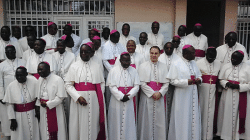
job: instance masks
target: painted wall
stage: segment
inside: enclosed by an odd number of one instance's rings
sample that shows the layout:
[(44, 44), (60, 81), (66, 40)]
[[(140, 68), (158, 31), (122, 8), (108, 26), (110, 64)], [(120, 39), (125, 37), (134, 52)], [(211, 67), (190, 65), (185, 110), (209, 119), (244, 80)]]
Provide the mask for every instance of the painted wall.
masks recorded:
[(237, 29), (237, 20), (238, 4), (238, 0), (226, 0), (225, 7), (225, 20), (224, 33), (224, 37), (228, 32), (232, 31), (236, 31)]
[(0, 27), (4, 26), (4, 13), (3, 4), (4, 4), (3, 0), (0, 0)]
[(176, 8), (175, 12), (176, 10), (175, 19), (175, 35), (177, 35), (178, 27), (181, 25), (186, 25), (186, 21), (187, 7), (187, 0), (176, 0), (176, 7), (174, 8)]

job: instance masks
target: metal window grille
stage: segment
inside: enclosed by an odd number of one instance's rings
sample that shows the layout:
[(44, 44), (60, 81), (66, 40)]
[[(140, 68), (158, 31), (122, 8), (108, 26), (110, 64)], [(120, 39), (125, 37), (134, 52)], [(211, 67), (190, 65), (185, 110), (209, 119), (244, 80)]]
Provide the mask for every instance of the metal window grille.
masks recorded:
[(250, 42), (250, 1), (240, 1), (238, 5), (238, 13), (237, 26), (238, 38), (238, 42), (245, 46), (247, 50), (248, 54), (250, 54), (250, 46), (249, 48)]
[[(113, 0), (5, 0), (5, 7), (6, 19), (6, 24), (12, 28), (14, 26), (18, 26), (22, 28), (22, 35), (24, 35), (23, 30), (24, 32), (24, 26), (29, 25), (36, 26), (37, 36), (40, 37), (47, 34), (47, 23), (50, 21), (54, 21), (54, 18), (59, 16), (68, 17), (77, 17), (81, 18), (98, 17), (112, 17), (113, 19), (114, 13), (114, 4)], [(57, 23), (59, 28), (59, 34), (63, 33), (62, 32), (62, 26), (68, 23), (72, 23), (75, 33), (79, 35), (81, 23), (78, 21), (73, 21), (64, 19), (66, 20)], [(95, 25), (101, 25), (102, 20), (97, 20)], [(94, 26), (94, 21), (93, 24), (91, 22), (91, 26), (85, 24), (84, 26), (90, 27)], [(109, 23), (109, 25), (113, 23)]]

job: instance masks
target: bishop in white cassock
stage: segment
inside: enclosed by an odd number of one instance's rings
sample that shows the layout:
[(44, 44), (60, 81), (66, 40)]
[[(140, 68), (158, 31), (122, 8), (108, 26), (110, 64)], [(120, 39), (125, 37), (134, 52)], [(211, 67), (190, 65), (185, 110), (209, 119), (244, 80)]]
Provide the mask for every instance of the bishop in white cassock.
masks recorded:
[[(214, 131), (214, 127), (216, 128), (218, 126), (214, 126), (214, 122), (217, 121), (217, 115), (215, 111), (216, 110), (217, 111), (218, 96), (216, 92), (216, 86), (218, 79), (218, 75), (221, 68), (221, 64), (220, 61), (215, 59), (217, 54), (216, 50), (217, 49), (213, 47), (209, 47), (206, 53), (206, 57), (201, 59), (196, 62), (201, 72), (202, 76), (202, 83), (199, 87), (198, 85), (199, 95), (199, 100), (201, 111), (201, 126), (202, 124), (201, 138), (205, 140), (212, 140), (213, 138)], [(214, 119), (214, 114), (216, 114), (215, 118)]]
[(56, 48), (56, 42), (59, 38), (57, 33), (58, 29), (56, 24), (53, 22), (49, 22), (48, 25), (48, 33), (42, 37), (40, 37), (46, 41), (46, 45), (45, 50), (46, 50), (50, 53), (53, 53), (55, 48)]
[(7, 59), (1, 63), (0, 64), (0, 103), (0, 109), (1, 127), (2, 131), (5, 136), (10, 136), (10, 120), (8, 119), (7, 112), (7, 105), (2, 102), (6, 93), (6, 90), (8, 86), (11, 82), (15, 80), (15, 72), (18, 66), (25, 66), (26, 62), (24, 60), (17, 58), (16, 57), (15, 47), (13, 46), (7, 46), (5, 49), (5, 51)]
[(208, 43), (207, 38), (206, 36), (202, 34), (202, 25), (200, 23), (196, 23), (194, 27), (194, 31), (188, 35), (187, 36), (187, 37), (189, 41), (189, 45), (192, 45), (195, 49), (195, 58), (196, 56), (195, 61), (196, 61), (204, 57), (205, 57), (205, 53), (208, 47)]
[(150, 51), (150, 61), (147, 61), (140, 65), (138, 72), (140, 77), (142, 91), (141, 92), (140, 97), (138, 117), (138, 123), (137, 127), (138, 137), (139, 140), (165, 140), (167, 135), (166, 133), (167, 129), (166, 122), (167, 118), (166, 113), (167, 107), (164, 101), (164, 97), (168, 89), (169, 82), (167, 79), (167, 70), (168, 72), (167, 66), (163, 63), (158, 61), (158, 57), (160, 56), (160, 50), (158, 46), (153, 46)]
[(231, 63), (226, 64), (222, 67), (220, 72), (219, 77), (220, 82), (224, 89), (223, 89), (222, 93), (219, 107), (218, 120), (218, 129), (217, 134), (222, 138), (220, 139), (233, 140), (246, 139), (250, 139), (250, 117), (249, 113), (250, 109), (249, 99), (250, 79), (250, 71), (249, 73), (250, 66), (242, 61), (244, 57), (244, 52), (240, 50), (233, 52), (231, 59)]
[(11, 40), (10, 37), (11, 33), (10, 35), (10, 28), (8, 26), (4, 26), (2, 27), (0, 33), (1, 31), (0, 46), (0, 62), (6, 59), (7, 59), (5, 53), (5, 47), (9, 45), (13, 45), (15, 48), (16, 52), (16, 56), (17, 58), (21, 58), (23, 55), (23, 51), (21, 47), (20, 46), (20, 45), (17, 40)]
[(101, 42), (101, 46), (103, 46), (108, 40), (109, 42), (110, 29), (108, 27), (104, 27), (102, 33)]
[(177, 32), (178, 32), (178, 36), (179, 35), (181, 39), (180, 40), (179, 48), (183, 49), (182, 48), (186, 45), (191, 43), (190, 42), (187, 36), (186, 37), (186, 32), (187, 28), (186, 25), (180, 25)]
[(171, 114), (169, 128), (168, 139), (171, 140), (201, 140), (201, 130), (200, 111), (198, 99), (198, 94), (197, 85), (201, 83), (201, 73), (194, 60), (195, 58), (195, 48), (190, 45), (185, 45), (183, 48), (183, 57), (180, 58), (174, 61), (169, 70), (167, 77), (170, 81), (170, 84), (174, 85), (175, 87), (174, 95), (172, 103)]
[(26, 68), (25, 68), (21, 66), (17, 68), (15, 75), (16, 79), (12, 82), (11, 82), (7, 88), (5, 96), (3, 100), (3, 102), (7, 102), (8, 119), (11, 120), (11, 125), (9, 126), (12, 131), (11, 132), (11, 139), (14, 140), (39, 140), (40, 138), (39, 131), (39, 127), (37, 118), (35, 118), (35, 109), (37, 86), (37, 80), (32, 76), (27, 76), (28, 74)]
[(126, 140), (135, 140), (137, 139), (136, 130), (136, 101), (134, 97), (135, 97), (139, 90), (140, 81), (139, 76), (135, 68), (131, 67), (130, 65), (131, 61), (130, 60), (130, 56), (128, 52), (123, 52), (120, 57), (120, 60), (119, 58), (121, 64), (114, 67), (109, 73), (106, 85), (108, 85), (112, 94), (110, 101), (109, 110), (108, 121), (109, 139), (112, 140), (119, 140), (117, 139)]
[(140, 32), (139, 40), (139, 44), (136, 45), (136, 49), (135, 51), (143, 55), (145, 60), (145, 61), (149, 61), (150, 59), (150, 54), (149, 54), (151, 46), (147, 44), (148, 36), (146, 32), (142, 32), (141, 34)]
[(57, 64), (55, 59), (53, 55), (45, 51), (44, 49), (46, 45), (46, 42), (42, 39), (37, 39), (35, 42), (34, 51), (36, 52), (32, 54), (27, 61), (26, 66), (28, 73), (33, 75), (34, 76), (38, 79), (40, 77), (37, 71), (37, 67), (39, 63), (45, 61), (49, 63), (50, 65), (50, 69), (52, 72), (56, 72), (57, 68)]
[(90, 56), (92, 52), (91, 47), (86, 44), (81, 46), (80, 52), (81, 59), (72, 64), (65, 79), (65, 86), (67, 91), (71, 97), (70, 113), (69, 130), (69, 140), (103, 140), (108, 139), (108, 136), (106, 120), (106, 113), (105, 102), (103, 94), (105, 89), (105, 84), (101, 69), (99, 69), (99, 64), (93, 61), (90, 61)]
[(119, 43), (121, 43), (125, 48), (126, 46), (128, 41), (130, 40), (134, 40), (136, 43), (136, 38), (132, 36), (129, 35), (130, 29), (130, 25), (128, 23), (124, 23), (126, 24), (123, 24), (122, 29), (122, 33), (120, 37)]
[[(110, 33), (110, 40), (106, 43), (105, 44), (102, 49), (102, 57), (104, 68), (105, 73), (104, 76), (106, 78), (109, 72), (113, 67), (118, 56), (120, 56), (121, 53), (126, 51), (125, 47), (121, 44), (117, 42), (119, 42), (120, 34), (117, 30), (112, 30)], [(105, 90), (105, 99), (106, 105), (108, 108), (110, 99), (111, 94), (109, 88), (106, 87)]]
[(148, 44), (151, 46), (158, 46), (160, 49), (162, 54), (163, 52), (164, 38), (163, 34), (159, 33), (159, 30), (160, 26), (159, 22), (156, 21), (152, 23), (152, 28), (151, 26), (152, 33), (148, 33)]
[(217, 48), (217, 53), (219, 54), (216, 59), (218, 59), (222, 64), (222, 66), (226, 64), (231, 63), (231, 57), (233, 52), (239, 50), (243, 51), (245, 55), (244, 56), (243, 62), (246, 62), (248, 60), (248, 56), (246, 52), (246, 48), (244, 46), (237, 42), (237, 34), (234, 32), (230, 32), (225, 36), (225, 40), (226, 44), (222, 45)]
[(29, 25), (27, 26), (25, 26), (25, 36), (19, 39), (18, 41), (23, 51), (24, 52), (30, 49), (28, 41), (28, 36), (32, 36), (36, 37), (35, 34), (35, 30), (33, 26)]
[[(175, 60), (179, 59), (180, 57), (176, 54), (174, 52), (174, 46), (171, 42), (167, 42), (164, 46), (164, 52), (166, 53), (161, 54), (159, 58), (157, 59), (161, 62), (164, 63), (167, 67), (167, 71), (169, 71), (171, 64), (173, 64)], [(174, 90), (174, 86), (170, 84), (169, 83), (169, 87), (165, 97), (164, 98), (168, 108), (167, 109), (166, 115), (167, 115), (168, 120), (166, 120), (167, 122), (167, 124), (169, 124), (171, 111), (172, 102), (173, 98)], [(167, 125), (167, 129), (168, 131), (168, 127)]]
[(35, 42), (36, 38), (35, 35), (31, 35), (27, 37), (28, 44), (28, 48), (23, 54), (22, 59), (26, 61), (27, 61), (30, 56), (34, 53), (35, 53), (34, 50)]
[(78, 50), (82, 40), (81, 39), (80, 37), (73, 33), (72, 29), (72, 25), (69, 23), (67, 24), (66, 24), (63, 31), (64, 35), (62, 36), (67, 35), (67, 37), (66, 44), (64, 44), (68, 47), (66, 47), (66, 51), (67, 51), (71, 52), (75, 54), (77, 50)]
[(38, 80), (37, 100), (36, 105), (41, 107), (40, 108), (40, 130), (41, 140), (55, 139), (56, 140), (67, 140), (67, 136), (66, 121), (65, 114), (62, 103), (63, 99), (67, 97), (67, 94), (64, 86), (64, 82), (62, 78), (50, 72), (50, 67), (48, 62), (41, 62), (38, 66), (37, 70), (40, 76), (41, 76)]

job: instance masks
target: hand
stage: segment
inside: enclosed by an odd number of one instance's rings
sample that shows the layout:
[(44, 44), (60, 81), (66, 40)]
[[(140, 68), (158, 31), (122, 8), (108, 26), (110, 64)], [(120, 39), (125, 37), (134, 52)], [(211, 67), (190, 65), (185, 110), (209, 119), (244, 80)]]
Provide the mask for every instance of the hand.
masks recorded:
[(17, 124), (17, 123), (16, 119), (11, 119), (11, 123), (10, 128), (12, 131), (16, 131), (18, 125)]
[(234, 85), (230, 82), (227, 82), (226, 85), (226, 87), (231, 88), (233, 88), (230, 86)]
[(1, 100), (0, 101), (2, 104), (7, 104)]
[(127, 94), (125, 95), (124, 95), (123, 99), (120, 100), (123, 102), (127, 102), (129, 99), (129, 95), (131, 94)]
[(232, 84), (231, 87), (233, 89), (239, 89), (239, 84)]
[(81, 96), (80, 96), (77, 101), (82, 105), (85, 106), (87, 105), (87, 101), (84, 99), (86, 98), (84, 98)]
[(35, 116), (38, 120), (39, 123), (40, 120), (40, 107), (39, 106), (35, 106)]
[(161, 93), (159, 92), (155, 92), (152, 96), (152, 98), (156, 101), (160, 99), (161, 97)]
[(46, 108), (47, 106), (48, 105), (44, 102), (42, 102), (41, 105), (42, 107)]
[(188, 80), (188, 85), (192, 85), (194, 81), (195, 80), (189, 79)]
[(195, 78), (195, 84), (199, 85), (200, 83), (201, 85), (201, 79), (197, 78), (196, 80)]

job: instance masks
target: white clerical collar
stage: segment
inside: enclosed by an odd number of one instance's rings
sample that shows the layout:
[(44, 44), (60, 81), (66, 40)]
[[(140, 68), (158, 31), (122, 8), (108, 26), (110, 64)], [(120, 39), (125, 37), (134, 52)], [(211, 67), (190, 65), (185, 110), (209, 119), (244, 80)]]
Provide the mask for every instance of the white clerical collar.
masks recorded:
[(52, 35), (48, 33), (48, 36), (54, 38), (56, 35), (57, 34), (53, 35)]
[(234, 46), (230, 48), (227, 43), (226, 45), (228, 48), (229, 49), (235, 49), (237, 45), (237, 41)]
[(184, 61), (185, 62), (189, 63), (191, 61), (186, 59), (182, 56), (182, 58)]
[(42, 76), (42, 78), (47, 80), (51, 77), (52, 73), (50, 71), (50, 73), (47, 77), (43, 78)]
[(61, 58), (62, 55), (64, 57), (66, 55), (67, 51), (65, 50), (66, 51), (62, 54), (61, 54), (58, 52)]
[(45, 51), (41, 54), (36, 54), (40, 57), (44, 56), (46, 52)]
[(116, 43), (114, 43), (111, 41), (110, 41), (112, 46), (116, 46)]
[(6, 61), (8, 62), (12, 62), (10, 63), (16, 62), (14, 61), (18, 58), (14, 58), (16, 59), (11, 60), (7, 58)]
[(158, 64), (158, 60), (157, 62), (152, 62), (150, 59), (150, 63), (154, 65)]

